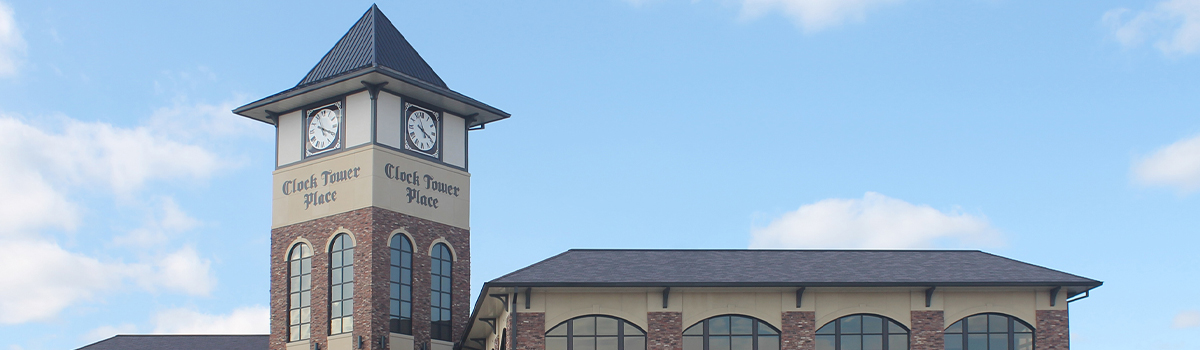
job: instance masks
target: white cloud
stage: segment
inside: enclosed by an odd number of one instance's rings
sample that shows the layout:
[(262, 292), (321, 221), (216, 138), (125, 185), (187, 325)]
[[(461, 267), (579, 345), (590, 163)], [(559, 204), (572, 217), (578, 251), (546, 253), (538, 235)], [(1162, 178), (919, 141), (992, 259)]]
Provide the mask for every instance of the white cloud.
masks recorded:
[(752, 230), (751, 248), (925, 248), (947, 245), (998, 245), (1001, 241), (1001, 233), (991, 226), (985, 217), (961, 213), (956, 210), (943, 212), (926, 205), (916, 205), (877, 193), (867, 192), (862, 199), (827, 199), (805, 205), (794, 211), (786, 213), (763, 227)]
[(154, 333), (167, 334), (265, 334), (269, 333), (269, 310), (265, 306), (255, 306), (243, 307), (233, 310), (230, 314), (217, 315), (207, 314), (191, 309), (171, 309), (160, 312), (155, 316), (153, 321), (155, 325)]
[(1177, 189), (1182, 193), (1188, 193), (1200, 189), (1200, 134), (1191, 138), (1181, 140), (1157, 150), (1149, 156), (1136, 160), (1133, 169), (1134, 177), (1138, 182), (1147, 185), (1172, 187)]
[(1118, 8), (1107, 11), (1102, 18), (1102, 22), (1109, 27), (1115, 40), (1126, 47), (1136, 47), (1149, 40), (1153, 41), (1155, 47), (1168, 56), (1177, 56), (1195, 53), (1200, 49), (1200, 0), (1168, 0), (1157, 3), (1151, 10), (1135, 11), (1125, 8)]
[(96, 259), (65, 251), (56, 244), (40, 240), (15, 240), (10, 238), (0, 241), (0, 251), (7, 252), (0, 257), (0, 278), (5, 283), (0, 283), (0, 323), (12, 324), (49, 319), (71, 304), (92, 298), (96, 292), (112, 289), (118, 287), (126, 269), (125, 265), (104, 263)]
[(200, 103), (192, 103), (182, 98), (178, 99), (169, 107), (158, 108), (154, 111), (148, 123), (151, 128), (165, 132), (170, 136), (176, 139), (193, 141), (202, 140), (208, 140), (235, 137), (258, 136), (273, 137), (273, 134), (261, 132), (268, 129), (261, 127), (261, 123), (253, 120), (235, 115), (231, 111), (238, 106), (242, 105), (243, 97), (239, 97), (235, 99), (216, 104)]
[(192, 217), (182, 210), (172, 198), (166, 197), (158, 201), (161, 212), (159, 216), (151, 219), (141, 227), (133, 230), (124, 235), (114, 238), (114, 244), (138, 247), (150, 247), (166, 243), (170, 237), (192, 229), (200, 224), (199, 220)]
[(82, 336), (81, 340), (87, 343), (91, 343), (110, 338), (116, 335), (123, 334), (128, 334), (135, 333), (137, 330), (136, 326), (132, 324), (121, 324), (116, 326), (108, 325), (98, 327), (89, 331)]
[(138, 269), (136, 277), (140, 280), (141, 284), (149, 289), (160, 287), (192, 295), (208, 295), (218, 282), (210, 269), (211, 262), (206, 259), (202, 259), (192, 247), (185, 247), (177, 251), (167, 255), (158, 260), (154, 267), (155, 271), (147, 271), (146, 267)]
[(742, 0), (742, 11), (741, 16), (746, 19), (751, 19), (759, 17), (771, 11), (778, 10), (791, 19), (806, 32), (815, 32), (842, 24), (848, 21), (863, 21), (868, 11), (885, 5), (899, 3), (904, 0)]
[(1200, 311), (1194, 310), (1186, 310), (1177, 314), (1174, 318), (1172, 324), (1173, 328), (1189, 328), (1200, 327)]
[[(146, 253), (147, 261), (130, 263), (104, 260), (64, 249), (46, 230), (75, 230), (80, 223), (82, 205), (70, 199), (72, 192), (87, 191), (129, 196), (149, 182), (204, 179), (223, 166), (217, 155), (200, 146), (179, 142), (149, 127), (124, 128), (97, 122), (84, 122), (64, 117), (56, 129), (39, 127), (0, 113), (0, 142), (0, 191), (6, 198), (0, 205), (0, 241), (0, 263), (0, 310), (0, 325), (49, 320), (71, 305), (96, 298), (102, 293), (121, 289), (130, 282), (149, 290), (162, 289), (196, 295), (207, 295), (216, 284), (208, 262), (189, 246), (167, 254)], [(168, 197), (163, 202), (161, 217), (154, 221), (156, 229), (182, 231), (197, 224)]]
[(16, 75), (19, 62), (19, 56), (23, 55), (26, 45), (16, 24), (13, 9), (4, 2), (0, 2), (0, 77)]

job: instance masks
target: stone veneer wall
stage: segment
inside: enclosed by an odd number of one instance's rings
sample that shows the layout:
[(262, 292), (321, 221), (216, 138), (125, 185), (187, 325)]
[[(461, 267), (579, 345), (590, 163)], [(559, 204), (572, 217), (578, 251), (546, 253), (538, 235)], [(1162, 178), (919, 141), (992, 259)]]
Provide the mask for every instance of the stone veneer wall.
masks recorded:
[(937, 311), (911, 311), (910, 348), (913, 350), (940, 350), (944, 349), (944, 312), (939, 310)]
[(1035, 345), (1037, 350), (1069, 350), (1068, 310), (1037, 310), (1036, 314)]
[(300, 238), (306, 239), (314, 246), (311, 305), (312, 309), (311, 342), (321, 344), (322, 348), (328, 348), (328, 285), (329, 281), (328, 244), (336, 232), (343, 228), (353, 233), (355, 242), (355, 258), (354, 335), (364, 337), (364, 350), (378, 350), (378, 339), (388, 334), (390, 249), (388, 240), (395, 229), (405, 229), (414, 240), (413, 271), (413, 331), (416, 344), (429, 343), (430, 263), (429, 249), (437, 238), (443, 238), (449, 243), (457, 258), (452, 273), (452, 312), (454, 341), (460, 339), (468, 322), (470, 303), (470, 260), (469, 231), (376, 207), (369, 207), (283, 227), (272, 229), (271, 266), (271, 330), (269, 345), (270, 350), (285, 350), (287, 341), (288, 284), (287, 255), (294, 242)]
[(783, 312), (782, 317), (781, 342), (781, 350), (815, 350), (815, 312), (807, 311), (799, 311), (797, 312)]
[(647, 347), (648, 350), (682, 350), (682, 313), (678, 312), (648, 312)]
[(516, 327), (515, 336), (511, 339), (516, 343), (510, 348), (516, 350), (545, 350), (545, 313), (537, 312), (532, 313), (516, 313)]

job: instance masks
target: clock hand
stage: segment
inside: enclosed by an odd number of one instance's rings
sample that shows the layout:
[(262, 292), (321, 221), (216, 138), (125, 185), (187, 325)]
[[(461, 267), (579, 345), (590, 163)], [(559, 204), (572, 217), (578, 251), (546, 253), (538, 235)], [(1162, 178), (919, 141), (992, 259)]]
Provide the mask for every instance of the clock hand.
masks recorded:
[(426, 138), (433, 138), (424, 130), (423, 126), (422, 126), (418, 124), (418, 127), (420, 131), (424, 134)]

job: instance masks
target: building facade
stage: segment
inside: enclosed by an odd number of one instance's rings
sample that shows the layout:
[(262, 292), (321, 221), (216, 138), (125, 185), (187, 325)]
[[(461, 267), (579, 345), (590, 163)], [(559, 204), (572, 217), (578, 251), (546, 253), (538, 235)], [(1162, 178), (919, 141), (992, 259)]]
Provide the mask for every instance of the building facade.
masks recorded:
[(465, 349), (498, 350), (911, 350), (1062, 350), (1069, 349), (1068, 304), (1085, 297), (1101, 282), (977, 251), (811, 250), (572, 250), (486, 283), (460, 347)]

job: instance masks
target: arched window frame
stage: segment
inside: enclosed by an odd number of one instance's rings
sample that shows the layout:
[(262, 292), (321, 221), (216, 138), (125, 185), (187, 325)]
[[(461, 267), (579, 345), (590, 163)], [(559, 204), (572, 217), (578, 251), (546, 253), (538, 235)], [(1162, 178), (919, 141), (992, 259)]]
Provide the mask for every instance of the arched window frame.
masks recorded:
[(330, 248), (329, 259), (329, 299), (330, 335), (348, 333), (353, 331), (354, 285), (354, 251), (355, 243), (348, 233), (338, 233), (334, 238)]
[[(781, 337), (779, 330), (766, 322), (751, 316), (735, 314), (726, 314), (712, 317), (698, 322), (683, 331), (683, 350), (779, 350)], [(734, 330), (735, 322), (740, 323), (750, 319), (750, 331)], [(749, 348), (743, 344), (747, 337), (750, 342)]]
[[(636, 325), (618, 317), (603, 315), (584, 315), (564, 321), (549, 330), (545, 336), (545, 350), (646, 350), (646, 332)], [(610, 332), (601, 330), (602, 324), (612, 325)]]
[(311, 314), (312, 250), (306, 243), (296, 243), (289, 251), (288, 258), (288, 326), (288, 341), (298, 341), (310, 339), (311, 334)]
[[(902, 324), (888, 317), (875, 314), (853, 314), (838, 318), (818, 328), (814, 336), (816, 350), (859, 350), (870, 349), (893, 350), (908, 350), (911, 343), (910, 330)], [(881, 320), (878, 331), (871, 329), (867, 329), (867, 317)], [(879, 347), (869, 346), (867, 340), (869, 336), (879, 336)]]
[(453, 281), (452, 277), (454, 258), (450, 249), (445, 243), (436, 243), (431, 250), (431, 277), (430, 281), (431, 287), (430, 317), (431, 325), (430, 335), (432, 339), (447, 341), (452, 341), (452, 297)]
[[(1034, 350), (1036, 339), (1033, 327), (1019, 318), (1010, 315), (998, 313), (981, 313), (962, 318), (949, 326), (944, 332), (945, 350)], [(971, 343), (972, 338), (984, 340), (981, 342)]]
[(410, 239), (405, 234), (397, 233), (392, 236), (389, 245), (391, 254), (390, 259), (389, 328), (389, 332), (412, 335), (412, 282), (413, 246)]

